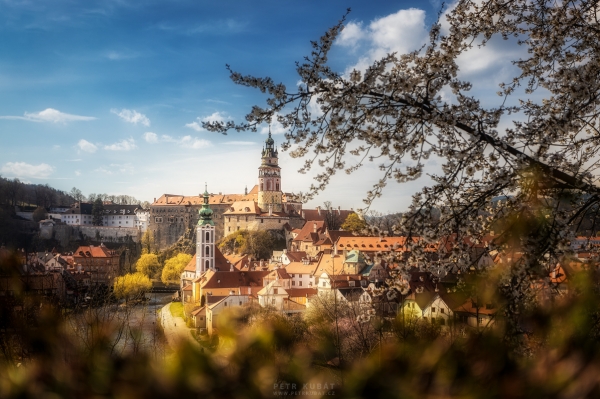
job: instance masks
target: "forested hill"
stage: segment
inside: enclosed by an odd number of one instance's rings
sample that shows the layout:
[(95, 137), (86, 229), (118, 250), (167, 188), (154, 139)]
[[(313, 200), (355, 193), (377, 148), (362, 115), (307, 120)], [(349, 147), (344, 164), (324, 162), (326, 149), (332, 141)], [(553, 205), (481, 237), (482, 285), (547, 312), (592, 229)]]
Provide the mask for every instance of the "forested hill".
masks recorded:
[(70, 206), (75, 200), (70, 194), (60, 190), (55, 189), (46, 184), (31, 184), (22, 182), (18, 179), (8, 179), (0, 176), (0, 205), (8, 205), (12, 206), (17, 205), (41, 206), (47, 208), (59, 206)]

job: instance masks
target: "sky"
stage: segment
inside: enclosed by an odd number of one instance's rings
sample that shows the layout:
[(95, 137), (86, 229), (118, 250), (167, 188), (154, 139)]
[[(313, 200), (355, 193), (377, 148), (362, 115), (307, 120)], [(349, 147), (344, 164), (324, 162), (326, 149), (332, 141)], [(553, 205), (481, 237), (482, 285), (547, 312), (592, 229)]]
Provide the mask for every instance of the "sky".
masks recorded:
[[(211, 120), (242, 121), (253, 105), (265, 105), (266, 96), (257, 90), (234, 85), (225, 64), (244, 74), (270, 77), (292, 87), (299, 81), (294, 64), (311, 52), (310, 40), (316, 40), (342, 17), (348, 7), (352, 8), (346, 28), (333, 47), (329, 63), (340, 72), (364, 68), (372, 61), (392, 51), (404, 52), (419, 48), (427, 36), (427, 30), (437, 17), (440, 1), (312, 1), (225, 1), (184, 0), (156, 1), (103, 0), (99, 1), (33, 1), (0, 0), (0, 175), (67, 191), (76, 186), (84, 193), (126, 194), (151, 202), (165, 193), (195, 195), (203, 191), (205, 182), (211, 192), (240, 193), (256, 185), (261, 151), (268, 129), (223, 135), (203, 130), (200, 122)], [(314, 207), (328, 201), (345, 209), (365, 207), (362, 200), (379, 178), (377, 164), (368, 164), (352, 175), (336, 174), (328, 188), (305, 206)], [(483, 89), (497, 84), (490, 76), (502, 76), (502, 56), (515, 50), (491, 43), (485, 57), (466, 55), (465, 70)], [(402, 211), (410, 204), (411, 195), (429, 181), (425, 179), (407, 184), (390, 183), (370, 208), (384, 213)], [(304, 161), (280, 152), (283, 192), (306, 192), (313, 181), (310, 173), (303, 175), (296, 173)], [(282, 143), (283, 131), (272, 125), (276, 145)]]

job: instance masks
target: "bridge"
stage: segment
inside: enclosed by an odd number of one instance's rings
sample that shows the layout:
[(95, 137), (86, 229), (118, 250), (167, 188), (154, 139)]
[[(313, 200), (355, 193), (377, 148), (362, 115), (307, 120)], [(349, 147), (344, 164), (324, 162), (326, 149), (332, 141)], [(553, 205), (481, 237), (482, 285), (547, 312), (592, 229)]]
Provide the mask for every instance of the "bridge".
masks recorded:
[(153, 282), (152, 289), (148, 292), (153, 293), (173, 293), (178, 292), (180, 288), (179, 285), (175, 285), (171, 284), (167, 285), (160, 282)]

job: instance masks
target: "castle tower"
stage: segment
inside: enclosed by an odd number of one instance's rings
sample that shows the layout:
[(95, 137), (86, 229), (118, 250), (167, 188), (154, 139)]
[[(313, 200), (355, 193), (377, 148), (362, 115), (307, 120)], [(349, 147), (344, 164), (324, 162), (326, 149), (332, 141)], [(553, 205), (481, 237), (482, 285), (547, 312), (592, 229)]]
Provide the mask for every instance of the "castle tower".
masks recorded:
[(212, 218), (213, 212), (209, 205), (209, 194), (205, 185), (205, 191), (203, 195), (204, 201), (202, 207), (199, 211), (199, 220), (197, 225), (196, 248), (196, 277), (198, 277), (204, 272), (209, 269), (215, 270), (215, 226)]
[(281, 178), (280, 168), (278, 165), (278, 154), (277, 150), (274, 146), (274, 142), (269, 131), (268, 139), (265, 142), (265, 146), (262, 152), (262, 160), (259, 169), (259, 178), (258, 205), (262, 212), (282, 212), (282, 201)]

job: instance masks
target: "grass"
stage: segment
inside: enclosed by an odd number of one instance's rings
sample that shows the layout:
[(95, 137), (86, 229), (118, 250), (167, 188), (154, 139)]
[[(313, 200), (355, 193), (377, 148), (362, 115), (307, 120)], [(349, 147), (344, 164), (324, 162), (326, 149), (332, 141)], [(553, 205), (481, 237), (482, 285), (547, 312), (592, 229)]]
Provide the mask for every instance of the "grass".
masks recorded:
[(185, 319), (184, 316), (184, 311), (183, 304), (180, 302), (172, 302), (170, 305), (169, 309), (173, 317), (180, 317)]

